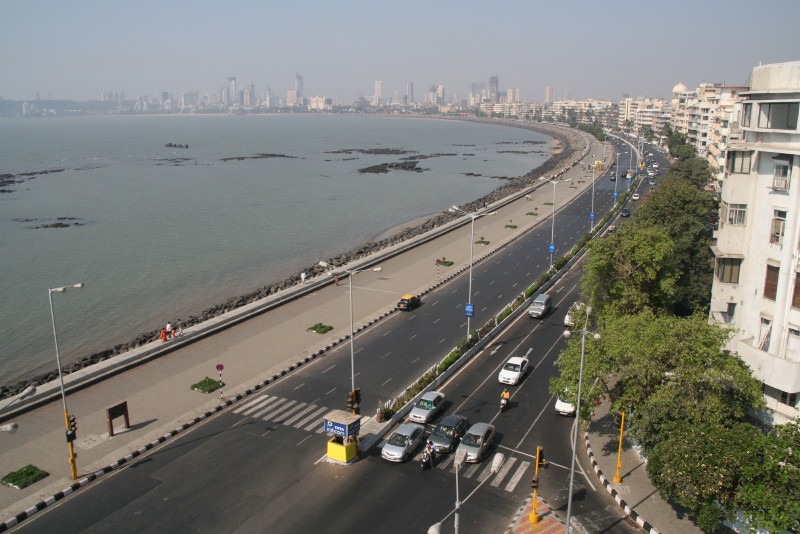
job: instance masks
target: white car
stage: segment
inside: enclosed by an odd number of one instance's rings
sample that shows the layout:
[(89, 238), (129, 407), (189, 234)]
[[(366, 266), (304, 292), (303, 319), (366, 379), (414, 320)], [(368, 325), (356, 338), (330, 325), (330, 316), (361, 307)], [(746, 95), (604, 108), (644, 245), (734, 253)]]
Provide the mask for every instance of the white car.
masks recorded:
[[(570, 328), (575, 327), (575, 320), (577, 315), (579, 311), (583, 309), (585, 305), (581, 302), (574, 302), (570, 307), (567, 312), (564, 318), (564, 325)], [(608, 228), (608, 233), (612, 233), (612, 227), (616, 232), (616, 227), (612, 226)]]
[(632, 198), (632, 200), (636, 201), (640, 199), (640, 195), (638, 193), (634, 193), (631, 198)]
[(519, 382), (527, 371), (529, 362), (528, 359), (517, 356), (513, 356), (505, 363), (498, 376), (498, 381), (503, 384), (515, 385), (519, 383)]
[(576, 410), (574, 405), (558, 397), (555, 404), (555, 411), (559, 414), (565, 416), (576, 416)]
[(424, 424), (429, 423), (444, 406), (444, 401), (445, 397), (444, 393), (433, 391), (428, 391), (418, 401), (414, 408), (410, 411), (409, 418), (411, 421)]

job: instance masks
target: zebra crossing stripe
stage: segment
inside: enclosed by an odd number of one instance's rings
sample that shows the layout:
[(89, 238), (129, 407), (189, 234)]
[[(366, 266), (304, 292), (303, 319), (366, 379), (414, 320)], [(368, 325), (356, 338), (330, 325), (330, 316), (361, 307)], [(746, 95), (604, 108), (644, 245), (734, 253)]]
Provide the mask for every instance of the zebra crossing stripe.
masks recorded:
[(273, 403), (280, 400), (278, 397), (270, 397), (265, 397), (266, 402), (261, 402), (242, 412), (242, 415), (247, 416), (252, 416), (253, 413), (263, 409)]
[(234, 413), (238, 414), (256, 404), (259, 404), (271, 397), (268, 395), (261, 396), (256, 396), (252, 399), (245, 403), (244, 403), (233, 410), (233, 414)]
[(318, 407), (313, 404), (309, 404), (301, 411), (289, 419), (284, 420), (283, 423), (285, 425), (290, 425), (311, 411)]
[(505, 491), (513, 491), (516, 486), (530, 465), (530, 462), (524, 461), (516, 471), (505, 488)]
[(274, 397), (274, 399), (267, 403), (257, 408), (257, 411), (250, 411), (247, 415), (253, 418), (259, 418), (269, 411), (273, 409), (287, 399), (277, 398), (279, 397)]
[[(324, 407), (320, 407), (320, 408), (316, 410), (308, 416), (298, 421), (294, 426), (296, 428), (300, 428), (305, 425), (306, 425), (312, 420), (318, 419), (322, 414), (328, 409)], [(321, 427), (321, 420), (320, 425)]]
[(508, 458), (504, 464), (490, 484), (490, 485), (494, 487), (498, 487), (502, 480), (508, 473), (516, 462), (517, 458), (512, 456)]
[(268, 421), (276, 417), (277, 415), (282, 413), (299, 402), (295, 400), (292, 400), (276, 408), (273, 405), (273, 410), (266, 414), (262, 414), (259, 418), (265, 421)]
[(277, 420), (274, 422), (286, 425), (286, 418), (291, 415), (298, 411), (308, 404), (301, 402), (290, 410), (286, 412), (281, 415), (280, 420)]
[(467, 469), (463, 471), (463, 476), (466, 478), (471, 478), (480, 468), (483, 464), (479, 463), (475, 463), (466, 468)]

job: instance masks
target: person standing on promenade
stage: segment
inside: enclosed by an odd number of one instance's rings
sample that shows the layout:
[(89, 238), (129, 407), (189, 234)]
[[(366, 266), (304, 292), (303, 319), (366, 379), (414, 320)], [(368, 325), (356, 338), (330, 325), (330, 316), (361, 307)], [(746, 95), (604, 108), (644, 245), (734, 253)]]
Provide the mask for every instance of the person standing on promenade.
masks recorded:
[(306, 275), (305, 271), (302, 271), (300, 276), (302, 285), (303, 284), (305, 284), (306, 279)]
[(174, 337), (174, 333), (173, 328), (169, 320), (166, 324), (165, 328), (166, 338), (170, 339)]
[(159, 335), (159, 339), (163, 342), (162, 343), (167, 341), (167, 336), (166, 329), (164, 328), (162, 328)]
[(174, 333), (174, 337), (182, 336), (183, 332), (183, 323), (181, 319), (179, 318), (176, 323), (176, 325)]

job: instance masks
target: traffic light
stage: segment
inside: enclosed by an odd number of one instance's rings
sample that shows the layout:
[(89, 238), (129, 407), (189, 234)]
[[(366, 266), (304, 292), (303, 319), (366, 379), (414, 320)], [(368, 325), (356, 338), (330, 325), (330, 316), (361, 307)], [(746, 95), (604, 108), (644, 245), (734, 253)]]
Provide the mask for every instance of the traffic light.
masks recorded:
[(355, 395), (356, 397), (355, 391), (348, 391), (347, 409), (352, 412), (355, 410), (356, 404)]
[(538, 479), (537, 477), (533, 477), (531, 481), (531, 488), (534, 489), (538, 489)]
[(361, 392), (360, 388), (356, 388), (353, 392), (354, 393), (354, 397), (355, 403), (353, 407), (353, 413), (356, 414), (360, 414)]
[(75, 415), (69, 415), (68, 419), (69, 423), (68, 424), (68, 428), (66, 432), (66, 436), (67, 442), (73, 442), (76, 438), (77, 424)]
[(537, 467), (540, 468), (545, 469), (549, 467), (549, 463), (544, 457), (544, 452), (542, 447), (537, 447), (537, 451), (536, 455)]

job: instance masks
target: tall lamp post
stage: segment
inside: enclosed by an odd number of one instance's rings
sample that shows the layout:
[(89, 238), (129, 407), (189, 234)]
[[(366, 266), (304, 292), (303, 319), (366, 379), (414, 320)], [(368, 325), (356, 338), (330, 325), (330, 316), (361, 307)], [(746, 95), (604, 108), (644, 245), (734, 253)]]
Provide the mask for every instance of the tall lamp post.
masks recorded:
[[(568, 495), (567, 517), (566, 522), (567, 534), (572, 533), (571, 520), (571, 514), (576, 456), (578, 431), (581, 417), (581, 399), (586, 337), (590, 333), (588, 329), (589, 319), (592, 311), (591, 307), (587, 306), (584, 326), (581, 332), (581, 351), (578, 388), (577, 393), (575, 422), (572, 431), (572, 454)], [(564, 335), (565, 338), (570, 338), (573, 333), (569, 330), (565, 330)], [(594, 333), (594, 340), (601, 340), (600, 334)]]
[(461, 209), (454, 205), (447, 211), (454, 212), (459, 212), (464, 214), (471, 219), (470, 257), (469, 269), (468, 298), (467, 306), (465, 308), (465, 312), (467, 319), (467, 331), (466, 338), (468, 342), (471, 336), (470, 331), (470, 322), (473, 312), (471, 294), (472, 296), (472, 275), (474, 251), (474, 230), (475, 220), (483, 214), (469, 213)]
[(590, 225), (590, 231), (594, 231), (595, 212), (594, 207), (595, 185), (595, 156), (596, 155), (592, 154), (592, 160), (591, 164), (592, 172), (592, 189), (591, 202)]
[[(375, 267), (371, 269), (353, 270), (346, 270), (349, 281), (349, 309), (350, 331), (350, 348), (351, 370), (351, 391), (354, 399), (357, 398), (355, 384), (354, 359), (354, 330), (353, 307), (353, 283), (352, 285), (353, 276), (361, 272), (368, 271), (378, 272), (382, 271), (382, 267)], [(359, 407), (354, 403), (353, 413), (359, 413)]]
[[(555, 180), (551, 180), (553, 187), (552, 207), (551, 230), (551, 240), (549, 245), (550, 263), (550, 270), (552, 271), (554, 268), (554, 256), (556, 252), (556, 247), (554, 241), (554, 234), (555, 214), (556, 210), (555, 205), (555, 195), (556, 185), (559, 181)], [(566, 180), (562, 180), (559, 182), (568, 182), (572, 179), (567, 179)]]
[(68, 411), (61, 363), (60, 358), (52, 296), (53, 293), (62, 293), (72, 288), (78, 289), (84, 287), (84, 283), (77, 283), (72, 285), (48, 289), (48, 294), (55, 346), (56, 357), (58, 370), (63, 408), (66, 433), (66, 437), (68, 445), (69, 461), (72, 479), (76, 480), (78, 476), (77, 471), (76, 459), (74, 451), (73, 443), (76, 436), (76, 424), (75, 417), (70, 415)]
[[(7, 403), (4, 406), (0, 407), (0, 411), (4, 410), (16, 402), (20, 401), (36, 393), (36, 387), (32, 385), (28, 385), (22, 392), (20, 392), (17, 396), (13, 398)], [(17, 430), (18, 426), (16, 422), (12, 422), (0, 426), (0, 432), (6, 432), (13, 433)]]

